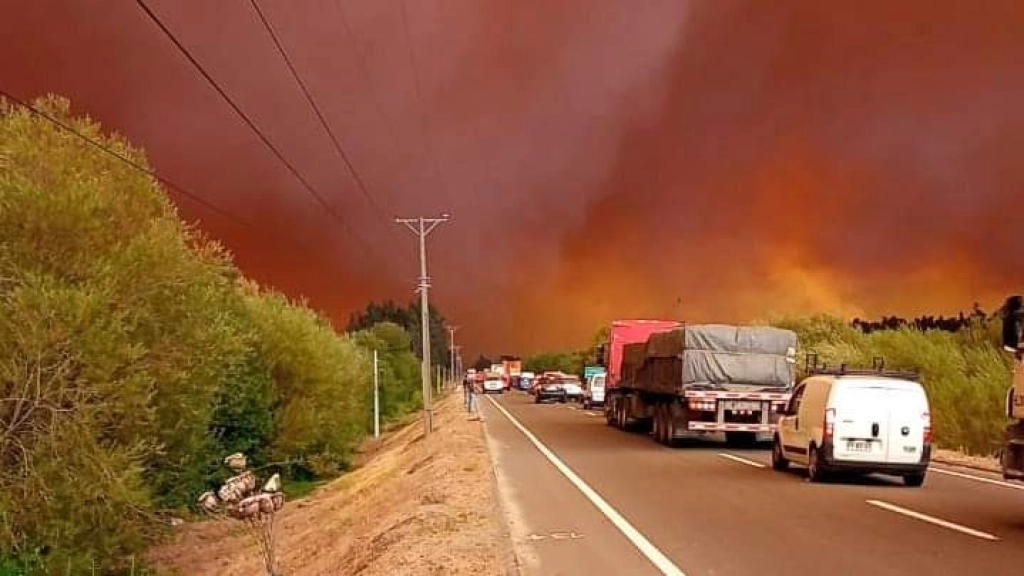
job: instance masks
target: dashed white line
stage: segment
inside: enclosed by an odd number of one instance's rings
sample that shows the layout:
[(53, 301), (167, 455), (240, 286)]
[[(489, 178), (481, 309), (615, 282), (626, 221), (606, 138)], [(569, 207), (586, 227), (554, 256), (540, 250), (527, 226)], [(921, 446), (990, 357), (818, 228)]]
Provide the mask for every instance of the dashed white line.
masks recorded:
[(967, 479), (975, 481), (1017, 490), (1024, 490), (1024, 485), (1017, 485), (1006, 482), (988, 478), (931, 467), (929, 467), (929, 471), (932, 472), (960, 478)]
[(889, 503), (877, 500), (866, 500), (867, 504), (932, 524), (989, 541), (998, 541), (999, 538), (991, 534), (983, 532), (921, 513)]
[(766, 465), (758, 462), (737, 456), (731, 454), (725, 453), (718, 453), (717, 456), (724, 458), (747, 465), (752, 467), (759, 468), (766, 468)]
[(505, 416), (541, 453), (549, 461), (626, 537), (657, 569), (667, 576), (685, 576), (684, 572), (679, 568), (582, 479), (574, 472), (502, 406), (492, 398), (488, 397), (491, 404)]

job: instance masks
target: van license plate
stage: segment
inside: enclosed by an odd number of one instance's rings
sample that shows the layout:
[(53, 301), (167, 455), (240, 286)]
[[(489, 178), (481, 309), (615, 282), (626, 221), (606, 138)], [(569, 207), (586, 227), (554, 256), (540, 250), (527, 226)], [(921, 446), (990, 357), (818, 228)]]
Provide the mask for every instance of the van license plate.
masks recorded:
[(871, 448), (870, 442), (864, 441), (848, 441), (847, 446), (848, 451), (853, 452), (870, 452)]

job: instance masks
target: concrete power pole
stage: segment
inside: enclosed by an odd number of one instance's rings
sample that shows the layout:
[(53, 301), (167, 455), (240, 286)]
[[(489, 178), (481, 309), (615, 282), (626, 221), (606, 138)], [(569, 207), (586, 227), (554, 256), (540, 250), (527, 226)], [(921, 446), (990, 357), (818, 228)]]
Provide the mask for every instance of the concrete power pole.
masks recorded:
[(456, 355), (456, 349), (454, 337), (455, 333), (459, 328), (459, 326), (448, 325), (447, 329), (449, 333), (449, 365), (450, 375), (452, 382), (456, 377), (456, 365), (455, 361)]
[(453, 372), (450, 385), (455, 388), (461, 380), (464, 373), (461, 360), (461, 345), (453, 345), (454, 350), (452, 354), (453, 358)]
[(448, 221), (449, 217), (446, 213), (439, 218), (396, 218), (396, 223), (403, 224), (417, 236), (419, 242), (420, 274), (418, 288), (421, 301), (421, 321), (422, 355), (421, 376), (424, 411), (424, 424), (425, 434), (430, 434), (432, 430), (432, 401), (430, 335), (429, 324), (429, 302), (428, 293), (430, 285), (429, 277), (427, 273), (426, 240), (430, 233), (440, 225)]

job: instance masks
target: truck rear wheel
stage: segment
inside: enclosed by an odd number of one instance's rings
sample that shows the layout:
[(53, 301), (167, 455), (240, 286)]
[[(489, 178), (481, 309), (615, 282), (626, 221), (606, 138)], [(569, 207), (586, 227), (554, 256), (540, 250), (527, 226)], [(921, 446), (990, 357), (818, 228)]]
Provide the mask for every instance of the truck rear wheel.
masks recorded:
[(673, 447), (675, 444), (675, 422), (672, 413), (672, 407), (669, 405), (665, 405), (662, 410), (663, 426), (663, 442), (666, 446)]

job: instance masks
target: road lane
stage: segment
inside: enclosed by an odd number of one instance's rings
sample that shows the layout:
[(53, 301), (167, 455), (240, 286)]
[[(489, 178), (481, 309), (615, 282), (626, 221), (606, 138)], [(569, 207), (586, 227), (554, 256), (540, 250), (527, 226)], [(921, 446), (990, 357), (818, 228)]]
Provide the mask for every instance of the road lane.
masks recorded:
[(615, 527), (561, 474), (555, 469), (512, 423), (483, 400), (481, 406), (503, 507), (509, 522), (515, 550), (524, 576), (625, 574), (641, 576), (660, 574)]
[[(859, 486), (864, 490), (860, 493), (866, 498), (882, 500), (978, 530), (994, 534), (1002, 540), (1011, 540), (1024, 550), (1024, 494), (1019, 485), (1000, 481), (997, 475), (977, 471), (960, 469), (943, 465), (932, 465), (925, 486), (918, 489), (904, 489), (899, 479), (880, 475), (863, 478), (841, 479), (832, 484), (843, 483), (847, 486)], [(768, 453), (760, 451), (729, 451), (731, 453), (767, 464), (771, 461)], [(802, 469), (794, 467), (793, 473), (802, 474)]]
[[(723, 458), (719, 452), (767, 465), (767, 452), (726, 450), (722, 444), (711, 444), (672, 449), (659, 446), (643, 435), (628, 434), (605, 426), (603, 418), (590, 417), (561, 405), (533, 405), (524, 396), (508, 395), (500, 400), (507, 409), (688, 574), (819, 574), (825, 568), (836, 574), (912, 574), (951, 573), (1016, 574), (1024, 558), (1024, 492), (952, 476), (931, 473), (924, 488), (910, 489), (881, 477), (871, 477), (846, 484), (809, 484), (799, 471), (784, 474)], [(871, 499), (997, 536), (999, 541), (991, 542), (867, 504)]]
[(615, 526), (630, 543), (661, 572), (667, 576), (685, 576), (684, 573), (613, 507), (598, 494), (556, 455), (502, 406), (489, 398), (492, 405), (508, 419), (555, 468)]

